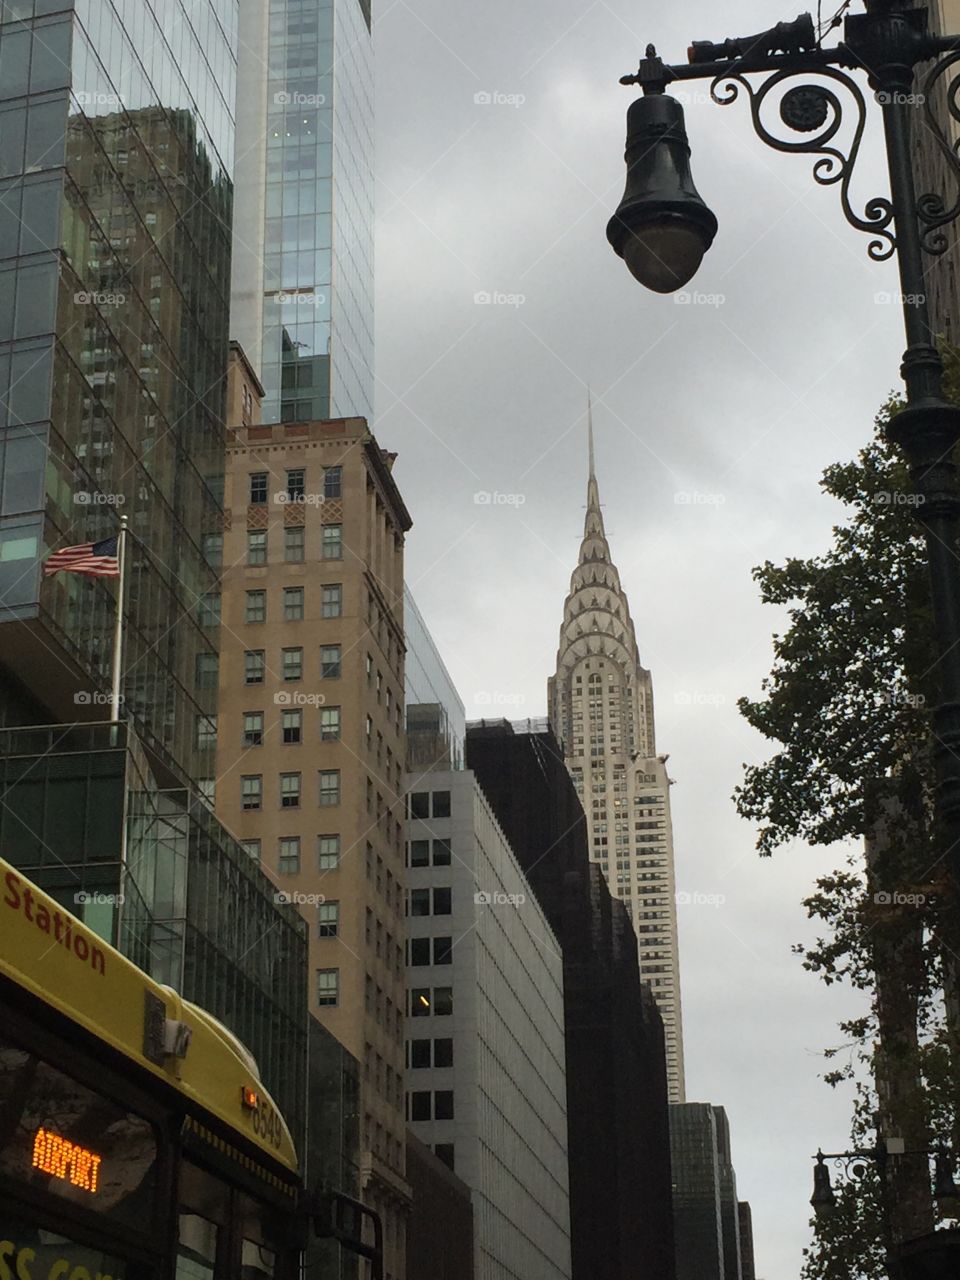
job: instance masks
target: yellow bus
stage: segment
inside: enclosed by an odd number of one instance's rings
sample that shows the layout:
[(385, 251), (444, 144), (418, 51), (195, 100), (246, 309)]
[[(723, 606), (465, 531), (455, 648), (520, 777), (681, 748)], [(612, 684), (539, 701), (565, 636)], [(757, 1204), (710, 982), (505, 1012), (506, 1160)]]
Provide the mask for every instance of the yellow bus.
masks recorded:
[(0, 1280), (296, 1280), (308, 1222), (296, 1152), (285, 1122), (259, 1079), (256, 1064), (240, 1042), (208, 1014), (152, 980), (14, 868), (0, 858)]

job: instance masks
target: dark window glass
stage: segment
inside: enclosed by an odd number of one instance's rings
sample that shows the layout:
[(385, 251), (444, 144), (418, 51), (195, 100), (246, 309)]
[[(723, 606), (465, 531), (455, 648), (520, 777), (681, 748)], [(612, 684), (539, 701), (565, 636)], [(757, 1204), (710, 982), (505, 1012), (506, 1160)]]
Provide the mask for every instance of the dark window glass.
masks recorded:
[(437, 839), (433, 841), (433, 865), (438, 866), (447, 865), (451, 865), (451, 843), (449, 839)]
[(325, 499), (341, 498), (342, 494), (342, 467), (327, 467), (324, 472), (324, 495)]
[(429, 818), (429, 793), (419, 792), (421, 793), (411, 793), (410, 798), (410, 818), (424, 819)]
[(455, 1166), (454, 1157), (454, 1144), (450, 1143), (437, 1143), (434, 1148), (435, 1153), (438, 1159), (448, 1166), (453, 1171)]
[(415, 1091), (410, 1094), (410, 1121), (426, 1121), (431, 1119), (431, 1093), (424, 1091)]
[(453, 1038), (439, 1038), (433, 1041), (433, 1066), (439, 1068), (451, 1067), (453, 1064)]
[(431, 1041), (427, 1039), (415, 1039), (410, 1042), (410, 1069), (422, 1069), (431, 1067)]
[(430, 914), (430, 889), (411, 889), (409, 897), (409, 915), (414, 917), (421, 916), (426, 916)]
[(409, 847), (409, 865), (412, 867), (422, 867), (429, 865), (429, 852), (430, 842), (427, 840), (415, 840), (410, 842)]
[(218, 655), (202, 653), (196, 656), (195, 683), (197, 689), (216, 689), (218, 685)]
[(453, 991), (450, 987), (434, 988), (433, 1013), (438, 1016), (451, 1016), (453, 1012)]
[(22, 172), (23, 164), (23, 156), (26, 122), (26, 110), (23, 106), (13, 109), (0, 112), (0, 177), (11, 176)]
[(24, 169), (29, 172), (60, 167), (63, 163), (66, 113), (67, 105), (65, 98), (42, 103), (33, 103), (28, 109), (26, 153)]
[(446, 888), (435, 888), (433, 891), (433, 915), (447, 915), (451, 914), (452, 908), (452, 889)]
[(251, 473), (249, 477), (250, 485), (250, 492), (249, 501), (251, 505), (262, 505), (267, 503), (268, 497), (268, 473)]
[(321, 678), (339, 678), (341, 674), (341, 645), (331, 645), (321, 647)]
[(437, 965), (448, 965), (452, 963), (452, 937), (437, 937), (433, 939), (433, 963)]
[(437, 1120), (449, 1120), (454, 1118), (454, 1096), (453, 1091), (437, 1091), (434, 1096), (434, 1115)]
[(288, 498), (296, 500), (304, 497), (305, 491), (305, 471), (301, 468), (288, 470), (286, 474), (286, 488)]
[(433, 799), (433, 817), (438, 818), (442, 818), (449, 817), (451, 812), (450, 803), (450, 791), (438, 791), (432, 793)]
[(70, 42), (71, 26), (69, 21), (42, 27), (34, 32), (33, 53), (30, 76), (30, 93), (39, 93), (70, 86)]
[(429, 1016), (433, 1012), (430, 988), (424, 989), (412, 989), (410, 993), (410, 1016), (415, 1017)]
[(431, 964), (431, 950), (430, 946), (431, 940), (427, 938), (410, 939), (410, 966), (424, 966)]
[(3, 457), (3, 487), (2, 514), (11, 514), (39, 509), (42, 501), (46, 443), (42, 435), (8, 436)]

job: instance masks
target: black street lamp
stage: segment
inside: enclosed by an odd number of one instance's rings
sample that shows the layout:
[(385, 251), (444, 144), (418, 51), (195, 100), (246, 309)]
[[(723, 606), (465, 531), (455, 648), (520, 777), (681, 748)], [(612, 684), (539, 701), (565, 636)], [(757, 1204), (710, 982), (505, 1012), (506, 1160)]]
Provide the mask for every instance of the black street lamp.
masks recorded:
[[(929, 30), (927, 7), (904, 0), (864, 0), (865, 13), (846, 17), (843, 43), (822, 49), (810, 14), (755, 36), (690, 46), (688, 64), (665, 65), (650, 45), (636, 75), (625, 76), (620, 83), (639, 85), (644, 95), (628, 110), (627, 189), (606, 234), (637, 280), (660, 293), (681, 287), (693, 276), (718, 226), (693, 185), (682, 106), (666, 93), (672, 83), (708, 78), (715, 103), (729, 106), (743, 94), (749, 102), (754, 129), (761, 141), (783, 152), (815, 155), (813, 178), (822, 185), (836, 186), (847, 222), (869, 235), (868, 256), (880, 262), (897, 254), (907, 343), (901, 370), (906, 387), (906, 406), (891, 423), (889, 435), (905, 455), (919, 500), (914, 508), (926, 538), (940, 671), (940, 704), (933, 713), (937, 778), (937, 809), (940, 840), (951, 870), (955, 926), (960, 936), (960, 717), (960, 587), (956, 553), (960, 511), (954, 451), (960, 436), (960, 410), (945, 401), (942, 385), (943, 366), (934, 341), (925, 293), (924, 255), (941, 255), (950, 244), (944, 230), (960, 216), (960, 201), (917, 192), (911, 160), (911, 116), (918, 106), (960, 188), (960, 158), (933, 114), (932, 93), (943, 84), (953, 118), (960, 120), (960, 73), (948, 75), (960, 62), (960, 36), (936, 37)], [(891, 195), (872, 198), (859, 213), (850, 202), (850, 180), (860, 152), (867, 112), (864, 94), (852, 72), (863, 74), (882, 109)], [(852, 140), (843, 148), (837, 141), (845, 109), (853, 113)], [(779, 137), (767, 126), (773, 102), (777, 104), (780, 123), (796, 137)], [(917, 96), (913, 85), (918, 66), (929, 63)], [(758, 86), (746, 77), (757, 74), (766, 76)]]

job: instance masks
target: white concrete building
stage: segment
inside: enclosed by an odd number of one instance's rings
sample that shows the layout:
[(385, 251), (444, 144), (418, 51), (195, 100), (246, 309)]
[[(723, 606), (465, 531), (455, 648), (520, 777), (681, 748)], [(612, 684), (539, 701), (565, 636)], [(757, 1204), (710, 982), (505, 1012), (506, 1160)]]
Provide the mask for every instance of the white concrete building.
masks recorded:
[(571, 1276), (562, 964), (561, 950), (471, 771), (447, 771), (408, 776), (408, 999), (406, 1025), (407, 1117), (411, 1130), (453, 1168), (472, 1190), (475, 1222), (475, 1280), (567, 1280)]

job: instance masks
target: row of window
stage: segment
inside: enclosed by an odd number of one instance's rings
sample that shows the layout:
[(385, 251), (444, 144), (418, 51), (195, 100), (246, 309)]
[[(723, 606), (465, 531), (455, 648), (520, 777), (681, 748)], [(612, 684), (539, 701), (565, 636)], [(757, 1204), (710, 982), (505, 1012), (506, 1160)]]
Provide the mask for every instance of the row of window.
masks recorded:
[[(306, 495), (306, 483), (305, 468), (291, 468), (286, 470), (284, 489), (286, 500), (293, 502), (302, 501)], [(249, 504), (255, 506), (266, 505), (269, 501), (270, 472), (249, 473)], [(331, 466), (323, 468), (323, 499), (339, 499), (342, 495), (342, 468), (338, 466)]]
[(421, 888), (409, 890), (407, 898), (407, 915), (413, 917), (448, 915), (452, 914), (452, 889), (448, 887), (439, 887), (435, 888)]
[[(282, 620), (286, 622), (304, 620), (304, 588), (300, 586), (282, 587)], [(245, 591), (245, 623), (265, 623), (267, 619), (267, 589), (253, 589)], [(325, 619), (342, 617), (343, 590), (342, 584), (332, 583), (321, 586), (321, 617)]]
[(451, 816), (451, 792), (447, 791), (415, 792), (408, 793), (407, 800), (407, 817), (414, 819), (447, 818)]
[(408, 1013), (410, 1017), (445, 1016), (453, 1016), (453, 987), (435, 987), (433, 988), (414, 988), (409, 991), (408, 1002)]
[(427, 1039), (414, 1039), (406, 1041), (406, 1067), (410, 1069), (447, 1068), (454, 1066), (454, 1042), (452, 1038)]
[[(281, 649), (281, 676), (284, 681), (300, 681), (303, 677), (304, 664), (302, 647), (289, 647)], [(267, 670), (266, 661), (266, 654), (264, 650), (246, 650), (244, 654), (244, 681), (247, 685), (264, 683)], [(341, 677), (342, 652), (340, 643), (320, 646), (320, 677), (324, 679), (335, 679)]]
[(444, 937), (429, 937), (409, 939), (407, 944), (408, 964), (412, 966), (446, 965), (452, 964), (452, 957), (453, 939), (449, 936)]
[(407, 845), (407, 866), (412, 868), (431, 866), (446, 866), (451, 864), (452, 856), (451, 840), (447, 838), (432, 839), (410, 840)]
[[(277, 868), (280, 875), (299, 875), (302, 868), (302, 842), (300, 836), (279, 837)], [(324, 872), (337, 869), (340, 863), (341, 839), (339, 834), (321, 834), (316, 837), (316, 845), (317, 871)], [(260, 861), (262, 857), (262, 841), (258, 839), (242, 840), (241, 845), (253, 859)]]
[(448, 1120), (454, 1119), (454, 1095), (452, 1090), (407, 1092), (406, 1120), (411, 1121)]
[[(283, 745), (300, 745), (303, 740), (303, 711), (299, 709), (285, 710), (280, 712), (280, 727)], [(242, 743), (244, 748), (253, 748), (263, 745), (265, 730), (265, 717), (262, 711), (243, 712), (243, 724)], [(319, 708), (319, 741), (338, 741), (341, 736), (341, 708), (336, 706), (324, 707)]]
[[(305, 563), (305, 526), (288, 526), (282, 529), (283, 537), (284, 561), (290, 563)], [(247, 566), (267, 566), (269, 553), (268, 530), (247, 529)], [(338, 523), (327, 523), (322, 526), (321, 560), (341, 560), (343, 556), (342, 524)]]
[[(302, 799), (302, 774), (298, 772), (278, 774), (279, 807), (289, 809), (300, 808)], [(263, 774), (241, 776), (241, 808), (246, 811), (262, 810), (264, 797)], [(318, 773), (319, 791), (318, 802), (320, 806), (332, 806), (340, 804), (341, 788), (340, 770), (323, 770)]]

